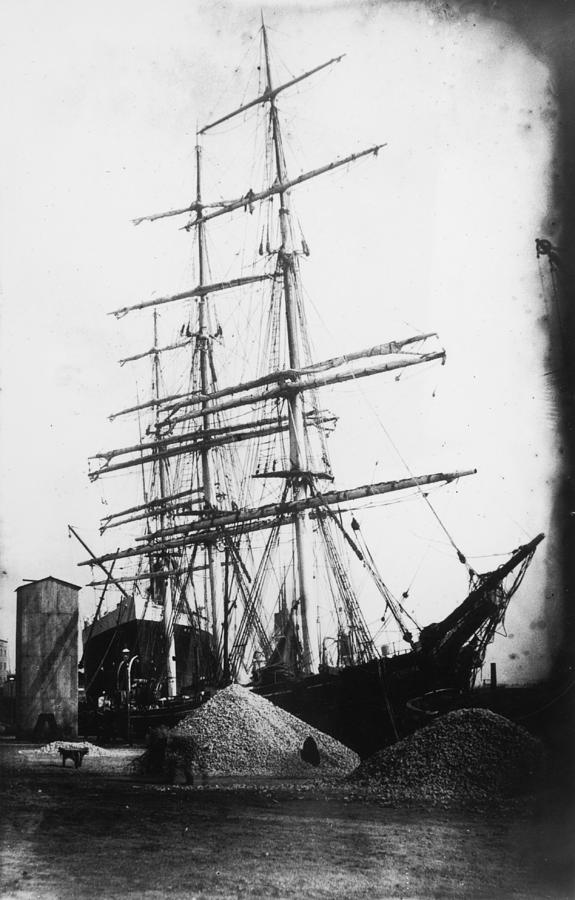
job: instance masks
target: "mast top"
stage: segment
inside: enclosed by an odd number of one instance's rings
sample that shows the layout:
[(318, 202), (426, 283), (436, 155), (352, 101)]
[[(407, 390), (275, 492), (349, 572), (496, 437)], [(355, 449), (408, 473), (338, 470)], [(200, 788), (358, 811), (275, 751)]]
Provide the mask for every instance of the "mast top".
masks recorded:
[(263, 37), (266, 71), (266, 88), (262, 94), (227, 114), (208, 124), (197, 132), (199, 136), (212, 128), (249, 109), (261, 103), (273, 102), (277, 94), (329, 66), (340, 61), (346, 54), (342, 54), (323, 63), (313, 68), (275, 88), (272, 88), (267, 30), (261, 10), (261, 28)]

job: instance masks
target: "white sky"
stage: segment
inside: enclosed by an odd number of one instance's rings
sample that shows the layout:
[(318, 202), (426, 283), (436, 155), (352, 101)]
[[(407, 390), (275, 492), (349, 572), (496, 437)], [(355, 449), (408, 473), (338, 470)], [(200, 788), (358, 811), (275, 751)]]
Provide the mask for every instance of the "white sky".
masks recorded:
[[(325, 404), (341, 417), (330, 448), (339, 486), (407, 475), (385, 433), (389, 433), (414, 474), (477, 467), (479, 474), (433, 495), (435, 505), (458, 544), (480, 570), (548, 526), (555, 461), (552, 412), (544, 363), (543, 301), (534, 247), (546, 209), (552, 145), (548, 72), (506, 27), (474, 17), (435, 16), (423, 4), (286, 4), (263, 5), (280, 81), (344, 52), (346, 60), (280, 99), (293, 175), (378, 142), (389, 142), (379, 157), (295, 190), (293, 200), (312, 254), (303, 271), (317, 360), (419, 331), (438, 331), (448, 364), (363, 381), (360, 397), (345, 384), (328, 392)], [(260, 7), (246, 3), (52, 2), (0, 3), (2, 146), (0, 152), (0, 272), (2, 292), (1, 523), (1, 635), (13, 639), (15, 590), (24, 578), (58, 577), (82, 584), (89, 571), (75, 566), (86, 555), (66, 533), (70, 521), (97, 550), (101, 491), (86, 478), (88, 456), (124, 442), (123, 426), (107, 423), (108, 414), (135, 401), (129, 371), (117, 367), (118, 358), (150, 346), (149, 333), (130, 316), (117, 323), (106, 311), (189, 285), (189, 241), (178, 220), (133, 228), (131, 218), (188, 203), (194, 192), (193, 152), (196, 128), (254, 95)], [(362, 512), (361, 523), (385, 579), (397, 595), (411, 585), (410, 599), (422, 624), (443, 617), (465, 595), (465, 576), (428, 511), (412, 502)], [(511, 682), (538, 676), (546, 667), (559, 591), (551, 538), (538, 555), (507, 616), (509, 640), (497, 640), (487, 656)], [(206, 172), (237, 196), (253, 187), (239, 157), (229, 171), (217, 167), (218, 137), (205, 141)], [(223, 136), (224, 156), (240, 133), (234, 126)], [(215, 261), (226, 277), (232, 264), (223, 249)], [(88, 613), (94, 593), (82, 592), (83, 612)]]

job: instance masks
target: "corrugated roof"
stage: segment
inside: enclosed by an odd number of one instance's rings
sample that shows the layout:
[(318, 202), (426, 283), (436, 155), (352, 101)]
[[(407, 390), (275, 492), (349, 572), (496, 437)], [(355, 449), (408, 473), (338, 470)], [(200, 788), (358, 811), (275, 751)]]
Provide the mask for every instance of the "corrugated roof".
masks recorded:
[(74, 589), (80, 590), (81, 586), (76, 585), (61, 579), (55, 577), (50, 575), (44, 578), (35, 580), (31, 580), (27, 581), (27, 583), (16, 588), (16, 592), (20, 590), (25, 587), (27, 587), (31, 584), (38, 584), (44, 581), (53, 581), (65, 585)]

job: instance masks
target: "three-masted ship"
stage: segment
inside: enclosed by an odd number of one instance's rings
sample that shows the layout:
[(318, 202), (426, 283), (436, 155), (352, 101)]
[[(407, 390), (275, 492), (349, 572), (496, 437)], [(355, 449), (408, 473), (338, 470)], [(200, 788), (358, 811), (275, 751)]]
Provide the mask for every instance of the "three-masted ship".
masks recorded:
[[(416, 492), (428, 504), (427, 486), (448, 484), (472, 471), (440, 472), (336, 489), (327, 440), (337, 421), (321, 401), (322, 388), (445, 360), (436, 334), (420, 334), (317, 361), (311, 355), (301, 268), (310, 251), (291, 204), (296, 187), (366, 157), (378, 157), (380, 143), (293, 177), (287, 169), (278, 102), (280, 94), (340, 61), (339, 56), (279, 85), (273, 81), (267, 30), (263, 23), (259, 90), (254, 98), (198, 130), (195, 197), (187, 206), (139, 218), (136, 223), (180, 216), (193, 245), (194, 281), (186, 289), (115, 310), (115, 316), (151, 314), (152, 347), (120, 362), (151, 367), (152, 396), (111, 416), (132, 418), (140, 432), (132, 444), (96, 454), (90, 477), (125, 474), (140, 482), (143, 497), (101, 520), (103, 533), (120, 527), (140, 531), (130, 544), (82, 561), (103, 573), (90, 583), (103, 592), (119, 591), (119, 605), (103, 615), (99, 610), (83, 632), (87, 695), (126, 710), (133, 728), (160, 721), (172, 722), (218, 687), (237, 680), (365, 754), (400, 734), (405, 702), (430, 690), (469, 687), (542, 535), (520, 548), (500, 568), (480, 576), (458, 552), (470, 575), (470, 593), (444, 621), (419, 629), (386, 584), (352, 514), (359, 503), (393, 493)], [(205, 135), (253, 114), (263, 115), (261, 183), (228, 199), (206, 198), (201, 141)], [(240, 270), (212, 273), (208, 239), (215, 240), (222, 220), (247, 222), (245, 261)], [(380, 600), (380, 620), (397, 632), (400, 648), (377, 647), (352, 584), (353, 564), (368, 572)], [(216, 303), (221, 294), (245, 304), (246, 331), (229, 335)], [(233, 348), (242, 339), (241, 367)]]

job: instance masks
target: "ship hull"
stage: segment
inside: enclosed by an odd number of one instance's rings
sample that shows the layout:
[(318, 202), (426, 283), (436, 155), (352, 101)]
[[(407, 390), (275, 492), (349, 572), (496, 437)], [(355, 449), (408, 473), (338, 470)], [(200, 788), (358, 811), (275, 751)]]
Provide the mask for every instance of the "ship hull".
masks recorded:
[[(418, 642), (407, 652), (337, 669), (325, 668), (316, 675), (293, 677), (281, 663), (279, 654), (275, 664), (262, 667), (251, 687), (255, 692), (312, 726), (344, 743), (364, 758), (399, 738), (415, 726), (408, 707), (409, 702), (430, 692), (447, 690), (468, 691), (471, 687), (497, 623), (502, 621), (508, 601), (522, 578), (517, 575), (512, 591), (504, 592), (501, 586), (504, 578), (522, 564), (526, 566), (543, 535), (516, 550), (509, 560), (494, 571), (483, 576), (462, 603), (446, 618), (421, 630)], [(88, 635), (84, 652), (86, 671), (94, 669), (93, 682), (103, 677), (104, 669), (95, 670), (91, 652), (98, 639), (100, 654), (109, 640), (104, 658), (112, 653), (107, 676), (115, 691), (116, 709), (126, 709), (126, 721), (130, 719), (120, 677), (123, 640), (130, 638), (137, 654), (142, 684), (150, 685), (150, 676), (154, 674), (158, 685), (158, 661), (165, 653), (163, 631), (159, 622), (141, 622), (131, 617), (121, 626), (119, 617), (114, 629), (101, 628), (98, 637)], [(182, 707), (161, 724), (176, 724), (189, 710), (203, 701), (222, 682), (219, 670), (206, 668), (204, 660), (209, 660), (210, 635), (192, 626), (175, 624), (175, 639), (177, 679)], [(144, 730), (155, 720), (159, 723), (169, 709), (151, 703), (144, 693), (131, 692), (135, 705), (133, 722)], [(157, 657), (144, 651), (153, 644), (144, 642), (143, 627), (156, 634)]]
[(150, 727), (164, 726), (173, 727), (192, 709), (204, 702), (210, 695), (209, 686), (215, 683), (216, 675), (211, 648), (211, 636), (204, 630), (194, 626), (184, 617), (174, 625), (173, 637), (176, 662), (176, 697), (167, 698), (166, 659), (166, 640), (161, 609), (147, 604), (142, 609), (133, 600), (89, 624), (83, 633), (84, 699), (80, 707), (79, 724), (84, 734), (95, 734), (103, 738), (121, 737), (128, 738), (144, 736)]
[(292, 680), (285, 679), (252, 685), (252, 690), (314, 727), (332, 736), (354, 750), (363, 758), (392, 743), (415, 727), (407, 705), (409, 701), (427, 692), (447, 689), (457, 691), (468, 689), (472, 678), (472, 667), (443, 670), (431, 666), (419, 651), (412, 651), (393, 657), (373, 660), (366, 663)]
[[(135, 660), (132, 672), (132, 688), (138, 688), (143, 682), (161, 687), (165, 676), (165, 639), (161, 625), (155, 622), (131, 620), (91, 638), (84, 646), (84, 664), (86, 684), (86, 694), (96, 698), (105, 693), (111, 698), (118, 692), (125, 689), (121, 676), (121, 667), (126, 649)], [(175, 625), (174, 632), (176, 655), (177, 694), (184, 694), (201, 686), (206, 680), (206, 668), (202, 660), (210, 638), (204, 632), (200, 637), (196, 630), (190, 627)]]

